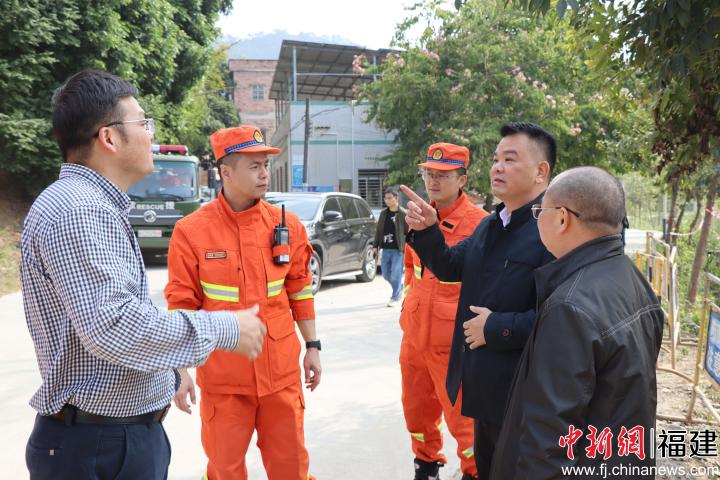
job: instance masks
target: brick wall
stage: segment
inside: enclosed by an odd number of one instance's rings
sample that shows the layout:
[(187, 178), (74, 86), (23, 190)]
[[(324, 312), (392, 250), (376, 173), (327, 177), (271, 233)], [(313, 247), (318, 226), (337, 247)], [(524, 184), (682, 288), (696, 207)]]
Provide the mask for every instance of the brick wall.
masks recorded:
[[(255, 60), (231, 59), (228, 64), (233, 76), (235, 85), (234, 96), (235, 105), (238, 110), (242, 124), (251, 124), (265, 130), (267, 139), (271, 138), (275, 128), (275, 101), (268, 98), (277, 60)], [(263, 85), (263, 100), (253, 99), (253, 85)]]

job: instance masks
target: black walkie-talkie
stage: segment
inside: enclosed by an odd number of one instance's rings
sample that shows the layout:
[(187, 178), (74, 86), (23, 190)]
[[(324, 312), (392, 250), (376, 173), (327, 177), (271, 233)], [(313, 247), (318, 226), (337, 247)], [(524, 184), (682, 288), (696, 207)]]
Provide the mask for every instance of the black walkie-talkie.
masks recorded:
[(289, 246), (289, 232), (286, 226), (285, 219), (285, 207), (283, 203), (281, 206), (282, 212), (282, 218), (281, 223), (274, 228), (273, 253), (273, 260), (275, 264), (282, 265), (290, 263)]

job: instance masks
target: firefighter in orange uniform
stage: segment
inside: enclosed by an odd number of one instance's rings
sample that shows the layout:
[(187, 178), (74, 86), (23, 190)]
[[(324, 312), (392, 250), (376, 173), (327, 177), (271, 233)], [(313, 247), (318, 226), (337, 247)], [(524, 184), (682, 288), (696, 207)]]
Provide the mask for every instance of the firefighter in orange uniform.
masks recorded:
[[(269, 480), (305, 480), (309, 479), (309, 458), (304, 443), (304, 406), (299, 363), (301, 346), (295, 331), (296, 322), (306, 343), (306, 352), (303, 363), (306, 386), (312, 391), (319, 385), (321, 373), (320, 344), (315, 332), (314, 303), (308, 266), (312, 251), (304, 227), (294, 214), (286, 211), (286, 226), (289, 238), (275, 240), (275, 231), (282, 221), (281, 210), (262, 200), (269, 184), (268, 155), (280, 153), (279, 149), (267, 146), (260, 130), (250, 125), (216, 131), (210, 140), (224, 186), (217, 199), (178, 222), (171, 238), (168, 257), (169, 282), (164, 292), (170, 309), (209, 310), (243, 309), (257, 305), (259, 316), (268, 328), (262, 355), (253, 361), (227, 352), (214, 352), (205, 364), (197, 369), (197, 382), (202, 392), (200, 407), (202, 445), (208, 458), (207, 477), (211, 480), (247, 480), (245, 457), (253, 432), (257, 431), (258, 443)], [(177, 407), (190, 414), (188, 395), (195, 404), (194, 384), (187, 371), (181, 371), (181, 384), (175, 399)]]
[[(434, 480), (439, 478), (439, 468), (448, 461), (441, 451), (443, 445), (441, 427), (443, 415), (451, 433), (458, 443), (458, 451), (464, 480), (478, 477), (473, 452), (473, 420), (461, 416), (461, 395), (453, 407), (448, 397), (445, 382), (461, 283), (440, 282), (422, 263), (411, 247), (405, 246), (405, 296), (400, 321), (403, 332), (400, 356), (402, 379), (402, 400), (406, 424), (411, 436), (413, 451), (415, 455), (415, 480)], [(471, 203), (463, 189), (467, 181), (467, 170), (470, 158), (468, 148), (446, 143), (438, 143), (430, 146), (425, 162), (419, 165), (429, 199), (438, 212), (440, 228), (448, 245), (452, 246), (470, 236), (487, 212)]]

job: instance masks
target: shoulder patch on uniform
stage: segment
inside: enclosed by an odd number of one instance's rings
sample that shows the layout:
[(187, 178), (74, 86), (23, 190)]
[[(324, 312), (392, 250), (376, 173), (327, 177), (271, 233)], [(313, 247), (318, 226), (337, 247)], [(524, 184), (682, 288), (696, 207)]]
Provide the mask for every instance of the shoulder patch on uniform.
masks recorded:
[(206, 251), (205, 255), (205, 259), (223, 259), (227, 258), (227, 252), (225, 251)]

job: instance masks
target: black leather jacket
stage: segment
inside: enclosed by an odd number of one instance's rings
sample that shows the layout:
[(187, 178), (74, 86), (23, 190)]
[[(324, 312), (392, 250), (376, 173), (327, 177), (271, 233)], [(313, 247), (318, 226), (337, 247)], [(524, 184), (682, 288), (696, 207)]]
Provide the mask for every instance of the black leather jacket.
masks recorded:
[[(664, 319), (658, 300), (650, 286), (623, 251), (620, 234), (592, 240), (559, 259), (535, 271), (538, 296), (537, 319), (518, 366), (502, 429), (492, 462), (491, 478), (495, 480), (581, 478), (603, 478), (586, 474), (563, 472), (562, 466), (594, 466), (599, 469), (602, 462), (606, 464), (608, 478), (655, 478), (623, 470), (611, 471), (619, 466), (646, 467), (656, 464), (651, 454), (651, 429), (656, 425), (656, 363), (661, 343)], [(629, 430), (638, 425), (644, 429), (645, 459), (641, 460), (637, 455), (619, 456), (618, 447), (622, 426)], [(590, 425), (600, 432), (608, 426), (612, 434), (612, 456), (605, 461), (602, 454), (587, 459), (586, 450)], [(568, 435), (570, 424), (583, 432), (574, 449), (574, 460), (568, 459), (566, 449), (559, 445), (560, 436)]]

